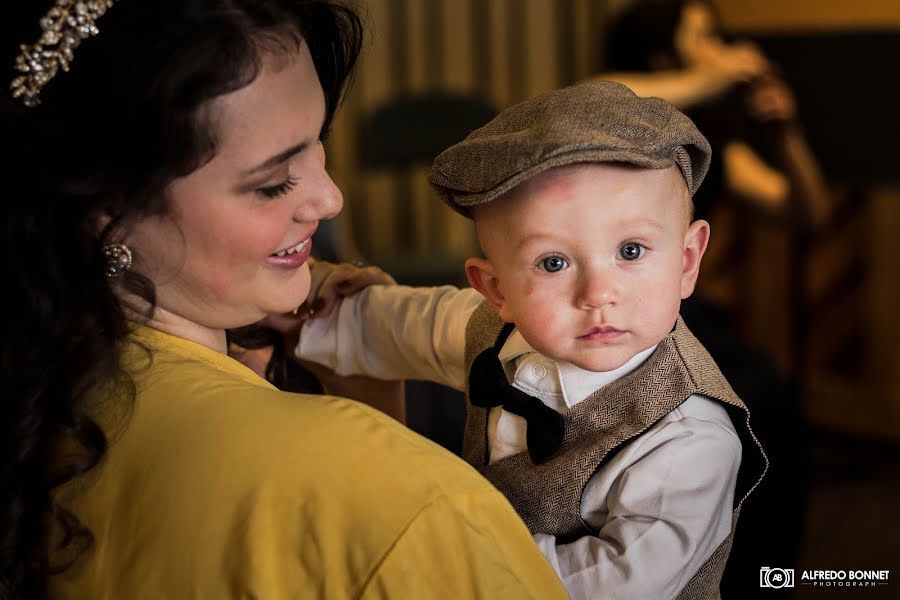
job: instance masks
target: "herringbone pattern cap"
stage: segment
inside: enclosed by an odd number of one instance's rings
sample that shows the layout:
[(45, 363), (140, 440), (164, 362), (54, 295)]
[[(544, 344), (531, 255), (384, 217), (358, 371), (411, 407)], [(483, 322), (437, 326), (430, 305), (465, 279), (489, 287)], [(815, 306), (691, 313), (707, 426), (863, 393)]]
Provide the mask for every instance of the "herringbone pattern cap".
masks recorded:
[(665, 168), (677, 163), (692, 196), (707, 173), (711, 156), (710, 145), (689, 118), (662, 99), (639, 97), (623, 85), (608, 81), (593, 81), (556, 90), (508, 108), (491, 121), (439, 155), (434, 162), (429, 180), (443, 200), (463, 215), (471, 217), (468, 207), (488, 202), (537, 174), (550, 168), (582, 162), (622, 162), (646, 168)]

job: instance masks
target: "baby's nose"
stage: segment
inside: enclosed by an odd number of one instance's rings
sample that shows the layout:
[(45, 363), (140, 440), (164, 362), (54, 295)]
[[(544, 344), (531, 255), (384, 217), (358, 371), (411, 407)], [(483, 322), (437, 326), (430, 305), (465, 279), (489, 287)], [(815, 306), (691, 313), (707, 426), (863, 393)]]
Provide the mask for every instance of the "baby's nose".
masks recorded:
[(581, 279), (576, 301), (579, 308), (587, 309), (598, 308), (615, 302), (618, 296), (618, 286), (614, 276), (605, 269), (593, 268), (586, 271)]

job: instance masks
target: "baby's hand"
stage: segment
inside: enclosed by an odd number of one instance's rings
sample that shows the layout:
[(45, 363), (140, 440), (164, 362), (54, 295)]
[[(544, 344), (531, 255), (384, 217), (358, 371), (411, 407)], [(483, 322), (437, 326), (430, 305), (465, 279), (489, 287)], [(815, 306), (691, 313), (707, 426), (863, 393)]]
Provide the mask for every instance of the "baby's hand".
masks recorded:
[(397, 282), (388, 274), (377, 267), (371, 266), (364, 267), (348, 263), (337, 264), (318, 260), (310, 261), (311, 287), (306, 300), (293, 312), (282, 314), (270, 314), (259, 323), (279, 332), (285, 337), (286, 347), (292, 348), (296, 346), (301, 327), (305, 321), (311, 318), (327, 317), (333, 310), (339, 298), (354, 294), (366, 287), (377, 284), (393, 285)]
[(296, 311), (297, 315), (302, 318), (311, 318), (326, 317), (330, 315), (340, 297), (352, 295), (371, 285), (393, 285), (397, 283), (389, 274), (374, 266), (360, 266), (349, 263), (342, 263), (336, 264), (324, 261), (315, 261), (311, 266), (311, 285), (309, 294), (306, 300)]

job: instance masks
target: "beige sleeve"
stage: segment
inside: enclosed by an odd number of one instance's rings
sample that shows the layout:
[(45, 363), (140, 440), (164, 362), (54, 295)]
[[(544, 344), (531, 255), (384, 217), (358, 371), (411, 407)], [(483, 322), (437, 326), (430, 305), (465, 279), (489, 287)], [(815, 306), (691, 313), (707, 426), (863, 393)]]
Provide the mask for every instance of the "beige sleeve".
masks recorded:
[(312, 319), (304, 325), (295, 353), (298, 358), (327, 366), (340, 375), (366, 375), (382, 379), (416, 379), (432, 381), (461, 390), (465, 388), (464, 351), (466, 322), (484, 297), (471, 288), (461, 290), (451, 286), (428, 288), (415, 288), (404, 286), (370, 286), (357, 294), (343, 299), (332, 315), (323, 319)]

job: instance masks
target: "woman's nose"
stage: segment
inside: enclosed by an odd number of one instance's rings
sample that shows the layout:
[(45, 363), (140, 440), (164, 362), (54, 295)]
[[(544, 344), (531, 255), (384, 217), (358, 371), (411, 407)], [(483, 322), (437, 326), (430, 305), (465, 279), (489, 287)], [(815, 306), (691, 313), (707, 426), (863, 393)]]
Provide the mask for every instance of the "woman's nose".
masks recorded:
[(307, 193), (295, 211), (294, 220), (299, 222), (332, 219), (342, 210), (343, 200), (341, 192), (325, 169), (323, 159), (321, 167), (313, 179)]
[(333, 218), (342, 210), (343, 202), (343, 197), (341, 192), (327, 172), (324, 173), (323, 189), (320, 194), (319, 201), (323, 215), (320, 219), (329, 219)]
[(294, 214), (294, 221), (303, 222), (332, 219), (342, 210), (343, 200), (341, 192), (329, 177), (325, 176), (325, 180), (315, 190), (311, 190), (297, 207)]

